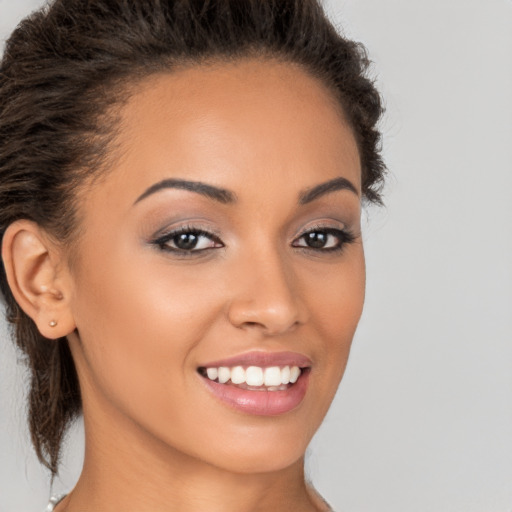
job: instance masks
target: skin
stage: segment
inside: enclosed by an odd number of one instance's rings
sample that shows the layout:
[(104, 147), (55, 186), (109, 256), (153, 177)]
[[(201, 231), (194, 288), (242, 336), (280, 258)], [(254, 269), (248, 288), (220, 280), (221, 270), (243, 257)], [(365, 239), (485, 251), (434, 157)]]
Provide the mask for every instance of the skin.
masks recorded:
[[(233, 64), (213, 64), (145, 78), (122, 108), (115, 163), (104, 178), (84, 188), (80, 197), (81, 235), (73, 252), (79, 256), (69, 265), (69, 252), (28, 221), (18, 221), (5, 233), (4, 254), (9, 280), (19, 302), (48, 338), (68, 337), (81, 385), (86, 435), (86, 452), (83, 472), (73, 492), (56, 508), (58, 512), (99, 510), (252, 512), (285, 509), (300, 511), (325, 510), (325, 506), (304, 481), (304, 452), (328, 409), (342, 377), (364, 301), (365, 269), (360, 230), (361, 171), (356, 140), (328, 88), (296, 66), (271, 61), (247, 60)], [(286, 414), (268, 417), (245, 414), (222, 403), (208, 391), (196, 369), (203, 363), (254, 351), (295, 351), (312, 359), (308, 390), (302, 404)], [(201, 239), (209, 248), (188, 255), (167, 251), (152, 242), (159, 233), (186, 225), (213, 232), (217, 241)], [(192, 191), (165, 188), (136, 201), (149, 187), (166, 179), (198, 181), (229, 190), (238, 200), (227, 205)], [(348, 229), (355, 239), (336, 252), (307, 247), (303, 234), (323, 228)], [(301, 205), (297, 197), (314, 186), (342, 177), (350, 181), (356, 190), (334, 190)], [(328, 243), (338, 245), (341, 239), (332, 235)]]

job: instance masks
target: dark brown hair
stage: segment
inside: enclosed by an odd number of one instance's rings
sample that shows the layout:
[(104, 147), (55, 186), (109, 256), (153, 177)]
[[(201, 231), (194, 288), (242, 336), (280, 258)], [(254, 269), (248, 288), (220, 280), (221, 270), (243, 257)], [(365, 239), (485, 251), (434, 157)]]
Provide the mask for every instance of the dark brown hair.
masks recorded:
[[(250, 56), (278, 59), (298, 65), (328, 86), (339, 101), (356, 137), (361, 158), (363, 195), (370, 202), (379, 203), (384, 167), (379, 152), (380, 137), (376, 125), (382, 113), (380, 98), (371, 80), (367, 77), (368, 63), (364, 47), (340, 36), (328, 20), (317, 0), (57, 0), (26, 18), (16, 29), (7, 42), (0, 66), (0, 238), (13, 221), (23, 218), (36, 222), (59, 240), (69, 244), (80, 229), (76, 213), (77, 193), (86, 178), (108, 170), (108, 158), (115, 129), (114, 107), (126, 99), (130, 85), (153, 73), (171, 71), (181, 64), (199, 64), (212, 61), (233, 61)], [(60, 447), (65, 430), (81, 410), (80, 390), (76, 372), (66, 338), (51, 342), (42, 337), (34, 323), (17, 304), (9, 288), (2, 264), (0, 284), (16, 340), (30, 369), (29, 420), (33, 444), (39, 458), (55, 476), (58, 469)]]

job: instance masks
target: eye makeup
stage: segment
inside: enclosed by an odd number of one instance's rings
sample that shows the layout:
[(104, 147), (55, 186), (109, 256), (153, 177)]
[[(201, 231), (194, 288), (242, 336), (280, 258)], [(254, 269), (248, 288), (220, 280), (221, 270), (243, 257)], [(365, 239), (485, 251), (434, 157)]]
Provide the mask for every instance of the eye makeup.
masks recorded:
[(197, 226), (191, 225), (185, 225), (163, 234), (150, 242), (158, 247), (162, 250), (168, 252), (185, 254), (201, 252), (211, 249), (220, 248), (224, 247), (224, 245), (218, 236), (207, 230)]
[[(203, 255), (207, 252), (225, 247), (224, 243), (219, 236), (211, 231), (193, 223), (187, 224), (166, 232), (152, 239), (149, 243), (157, 247), (162, 251), (181, 257), (192, 257)], [(319, 224), (308, 228), (292, 241), (291, 246), (300, 250), (319, 253), (332, 253), (341, 252), (347, 244), (353, 243), (356, 238), (350, 231), (345, 228), (341, 229)]]
[[(296, 238), (292, 244), (293, 247), (300, 248), (312, 251), (329, 252), (341, 252), (347, 244), (353, 243), (357, 237), (346, 228), (342, 229), (319, 225), (307, 229), (300, 237)], [(302, 240), (303, 244), (298, 243)]]
[[(269, 237), (281, 236), (282, 246), (287, 245), (297, 253), (309, 254), (318, 257), (326, 256), (335, 257), (360, 236), (355, 226), (359, 221), (359, 209), (353, 207), (351, 201), (348, 206), (324, 198), (303, 206), (289, 217), (282, 220), (283, 226), (279, 227), (279, 220), (270, 217), (270, 213), (261, 217), (263, 224), (255, 220), (255, 212), (247, 212), (241, 220), (237, 209), (225, 211), (225, 207), (218, 208), (181, 199), (170, 204), (167, 200), (143, 214), (142, 234), (144, 242), (172, 258), (185, 259), (191, 258), (200, 259), (207, 256), (213, 256), (216, 250), (232, 247), (235, 240), (242, 242), (244, 238), (251, 236), (250, 230), (262, 230), (267, 223), (274, 234), (268, 233)], [(274, 243), (281, 244), (276, 237)]]

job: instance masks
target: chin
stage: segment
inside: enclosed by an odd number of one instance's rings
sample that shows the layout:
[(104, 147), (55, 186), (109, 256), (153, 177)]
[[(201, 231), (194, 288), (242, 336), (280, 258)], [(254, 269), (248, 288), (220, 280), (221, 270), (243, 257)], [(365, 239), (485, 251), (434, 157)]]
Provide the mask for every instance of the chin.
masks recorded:
[(302, 467), (305, 451), (307, 447), (287, 447), (279, 446), (271, 449), (259, 450), (257, 448), (243, 454), (238, 453), (225, 457), (221, 464), (214, 465), (231, 473), (251, 475), (249, 474), (273, 473), (285, 470), (293, 466), (298, 463)]
[(224, 436), (219, 435), (214, 447), (206, 453), (195, 455), (206, 460), (212, 465), (233, 473), (244, 474), (267, 473), (282, 471), (298, 463), (302, 464), (307, 447), (316, 429), (312, 429), (311, 425), (298, 424), (293, 426), (288, 422), (282, 423), (278, 420), (267, 420), (266, 424), (248, 429), (242, 429), (238, 433), (225, 431)]

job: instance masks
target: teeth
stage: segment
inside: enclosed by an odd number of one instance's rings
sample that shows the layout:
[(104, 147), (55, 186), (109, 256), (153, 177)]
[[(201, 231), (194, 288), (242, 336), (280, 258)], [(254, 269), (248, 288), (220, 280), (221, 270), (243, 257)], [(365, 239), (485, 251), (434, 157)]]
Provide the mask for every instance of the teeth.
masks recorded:
[(216, 368), (207, 368), (206, 373), (207, 371), (207, 375), (210, 380), (216, 380), (218, 376), (218, 369)]
[(263, 372), (262, 368), (254, 366), (249, 366), (246, 371), (246, 381), (247, 385), (252, 386), (260, 386), (264, 383), (263, 376)]
[(229, 368), (225, 367), (219, 367), (218, 370), (218, 377), (219, 383), (223, 384), (229, 381), (231, 376), (231, 372)]
[(242, 366), (236, 366), (238, 367), (234, 367), (231, 371), (231, 380), (233, 384), (240, 384), (246, 382), (246, 373)]
[(277, 366), (264, 368), (255, 366), (251, 366), (245, 369), (241, 366), (236, 366), (232, 368), (226, 367), (211, 367), (206, 369), (206, 375), (210, 380), (214, 381), (218, 380), (219, 383), (224, 384), (230, 381), (235, 385), (244, 384), (251, 387), (260, 387), (264, 386), (270, 391), (275, 391), (287, 389), (287, 385), (295, 383), (301, 374), (301, 369), (297, 366), (286, 366), (282, 368)]
[(264, 382), (265, 386), (279, 386), (281, 383), (281, 371), (279, 367), (270, 367), (265, 369), (264, 374)]
[(290, 368), (291, 367), (287, 366), (283, 368), (281, 372), (281, 384), (285, 385), (289, 383), (290, 381)]
[(295, 383), (300, 375), (301, 372), (299, 368), (295, 366), (292, 366), (290, 370), (290, 381), (291, 383)]

